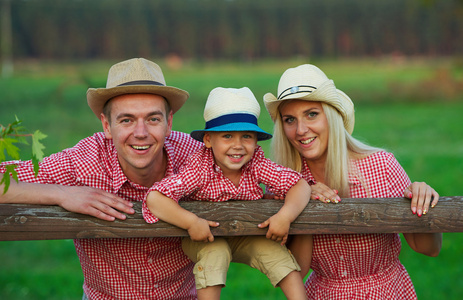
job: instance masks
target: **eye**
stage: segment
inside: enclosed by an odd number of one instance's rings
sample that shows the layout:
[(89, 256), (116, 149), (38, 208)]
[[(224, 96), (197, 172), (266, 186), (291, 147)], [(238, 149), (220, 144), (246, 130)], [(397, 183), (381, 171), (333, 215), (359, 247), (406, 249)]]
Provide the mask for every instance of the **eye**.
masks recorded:
[(308, 112), (307, 115), (309, 118), (316, 118), (314, 117), (318, 116), (319, 113), (314, 111), (310, 111), (312, 112)]
[(253, 135), (248, 133), (249, 134), (243, 134), (243, 138), (248, 139), (254, 138), (253, 137)]
[(152, 122), (159, 122), (162, 120), (158, 117), (151, 117), (150, 120)]
[(223, 138), (228, 139), (229, 139), (233, 136), (230, 134), (225, 134), (224, 133)]
[(127, 118), (123, 119), (122, 120), (121, 118), (120, 123), (125, 123), (126, 124), (130, 122), (131, 120)]
[(284, 123), (286, 123), (290, 124), (294, 122), (295, 120), (295, 118), (293, 117), (284, 117), (283, 120)]

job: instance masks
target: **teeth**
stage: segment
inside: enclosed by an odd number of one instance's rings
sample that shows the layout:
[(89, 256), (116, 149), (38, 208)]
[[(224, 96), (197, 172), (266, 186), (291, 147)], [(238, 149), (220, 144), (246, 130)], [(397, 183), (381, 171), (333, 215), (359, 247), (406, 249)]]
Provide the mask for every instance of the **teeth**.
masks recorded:
[(314, 140), (316, 138), (314, 137), (312, 138), (311, 138), (307, 140), (301, 140), (301, 143), (304, 144), (308, 144)]
[(230, 155), (230, 157), (237, 159), (241, 157), (241, 155)]
[(145, 150), (149, 148), (149, 146), (136, 146), (134, 145), (131, 147), (137, 150)]

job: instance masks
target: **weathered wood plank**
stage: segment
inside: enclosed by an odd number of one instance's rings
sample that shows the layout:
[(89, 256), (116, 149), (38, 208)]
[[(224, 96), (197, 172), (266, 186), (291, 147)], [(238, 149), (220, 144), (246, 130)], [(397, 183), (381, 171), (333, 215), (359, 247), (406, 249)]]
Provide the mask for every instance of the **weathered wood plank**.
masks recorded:
[[(419, 218), (410, 211), (410, 200), (401, 198), (344, 199), (338, 204), (326, 204), (316, 201), (311, 201), (304, 211), (292, 225), (289, 233), (296, 234), (368, 233), (419, 232), (463, 232), (463, 196), (441, 197), (438, 205), (427, 214)], [(135, 215), (128, 216), (127, 220), (110, 222), (100, 220), (89, 216), (69, 212), (57, 206), (49, 206), (14, 204), (0, 204), (0, 240), (34, 240), (57, 239), (92, 238), (159, 237), (164, 236), (187, 236), (186, 231), (161, 221), (155, 224), (146, 224), (142, 217), (140, 203), (136, 203), (134, 207), (136, 211)], [(220, 222), (220, 227), (212, 229), (214, 235), (219, 236), (254, 235), (264, 235), (267, 230), (256, 228), (258, 224), (277, 212), (282, 205), (282, 201), (274, 200), (258, 200), (256, 201), (231, 201), (219, 203), (207, 202), (181, 202), (182, 206), (202, 217)]]

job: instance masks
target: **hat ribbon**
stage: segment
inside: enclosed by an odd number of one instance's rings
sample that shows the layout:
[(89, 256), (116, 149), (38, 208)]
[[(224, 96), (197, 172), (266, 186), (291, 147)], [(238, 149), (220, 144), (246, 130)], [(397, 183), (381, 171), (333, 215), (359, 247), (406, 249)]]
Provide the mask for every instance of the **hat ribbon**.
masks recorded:
[(117, 85), (118, 86), (123, 86), (140, 85), (152, 85), (163, 86), (165, 85), (161, 83), (156, 81), (144, 80), (138, 80), (136, 81), (132, 81), (124, 83)]
[[(306, 92), (311, 93), (318, 88), (313, 86), (307, 85), (297, 85), (299, 86), (294, 86), (283, 90), (277, 98), (279, 100), (283, 99), (283, 98), (292, 94), (301, 93)], [(282, 96), (284, 93), (288, 91), (289, 89), (290, 93), (286, 95)], [(310, 88), (308, 89), (300, 89), (302, 88)], [(312, 90), (309, 90), (310, 89)]]
[(257, 125), (257, 119), (258, 118), (253, 115), (244, 113), (236, 113), (232, 114), (229, 114), (221, 116), (218, 117), (206, 122), (206, 130), (209, 129), (220, 126), (232, 123), (251, 123), (255, 125)]

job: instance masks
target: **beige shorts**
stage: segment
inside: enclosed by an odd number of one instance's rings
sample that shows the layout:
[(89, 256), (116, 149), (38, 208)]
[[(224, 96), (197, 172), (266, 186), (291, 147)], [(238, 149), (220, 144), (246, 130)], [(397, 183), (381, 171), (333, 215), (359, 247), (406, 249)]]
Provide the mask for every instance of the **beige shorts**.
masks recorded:
[(195, 280), (197, 289), (201, 289), (208, 286), (225, 285), (226, 281), (226, 277), (230, 262), (244, 263), (254, 268), (259, 270), (269, 278), (273, 286), (275, 286), (292, 271), (300, 271), (300, 268), (295, 259), (286, 247), (263, 236), (245, 236), (243, 237), (216, 237), (213, 243), (194, 242), (189, 238), (182, 238), (182, 247), (184, 252), (192, 261), (196, 263), (194, 269)]

